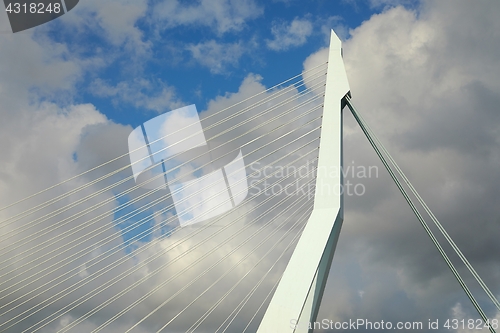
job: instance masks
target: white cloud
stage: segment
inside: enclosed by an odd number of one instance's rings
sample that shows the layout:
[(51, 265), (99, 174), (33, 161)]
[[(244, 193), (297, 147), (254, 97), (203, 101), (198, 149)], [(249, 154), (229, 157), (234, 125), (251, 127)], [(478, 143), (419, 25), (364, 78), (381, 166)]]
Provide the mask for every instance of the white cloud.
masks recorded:
[(339, 38), (343, 41), (347, 40), (349, 37), (349, 28), (346, 23), (344, 18), (340, 16), (336, 15), (335, 16), (331, 16), (323, 20), (319, 20), (320, 22), (316, 23), (321, 25), (321, 31), (325, 38), (325, 44), (328, 45), (330, 41), (331, 30), (333, 29)]
[(97, 96), (111, 98), (116, 105), (123, 103), (130, 104), (139, 109), (151, 110), (160, 113), (168, 111), (182, 106), (182, 103), (177, 96), (173, 87), (167, 85), (161, 81), (154, 82), (146, 79), (136, 79), (132, 81), (122, 81), (113, 86), (101, 79), (95, 79), (89, 88), (91, 92)]
[(243, 54), (244, 48), (241, 43), (219, 43), (214, 40), (210, 40), (210, 41), (197, 44), (191, 44), (186, 47), (191, 53), (193, 58), (202, 65), (209, 68), (210, 72), (217, 74), (221, 74), (227, 71), (228, 66), (236, 66), (240, 58)]
[(283, 51), (288, 49), (294, 47), (300, 46), (306, 43), (308, 37), (312, 34), (313, 26), (311, 22), (307, 19), (303, 19), (295, 18), (290, 24), (282, 23), (274, 23), (271, 32), (273, 36), (273, 40), (268, 40), (266, 41), (268, 48), (277, 51)]
[(239, 31), (244, 28), (246, 21), (253, 19), (263, 14), (263, 8), (256, 4), (254, 0), (198, 0), (191, 4), (184, 4), (177, 0), (168, 0), (158, 3), (154, 8), (154, 14), (156, 18), (160, 22), (162, 28), (170, 28), (182, 25), (187, 26), (191, 25), (196, 26), (206, 26), (210, 27), (220, 34), (233, 31)]
[(97, 32), (111, 42), (114, 46), (119, 47), (124, 46), (129, 51), (142, 56), (148, 51), (150, 46), (148, 42), (144, 41), (143, 33), (136, 25), (137, 21), (145, 15), (148, 5), (146, 0), (112, 0), (108, 1), (91, 0), (87, 1), (80, 1), (78, 5), (71, 11), (71, 15), (66, 15), (60, 18), (70, 27), (75, 27), (80, 31), (84, 29)]
[(418, 0), (369, 0), (369, 3), (371, 7), (386, 7), (386, 8), (398, 6), (408, 6), (412, 5), (415, 6), (419, 4)]
[[(485, 325), (481, 318), (480, 320), (475, 313), (467, 313), (461, 303), (458, 303), (451, 309), (450, 313), (451, 315), (448, 322), (441, 323), (444, 325), (446, 324), (450, 327), (456, 327), (456, 333), (479, 333), (483, 332), (489, 329)], [(496, 330), (500, 327), (500, 311), (497, 311), (496, 316), (490, 316), (489, 318), (491, 326)], [(464, 321), (462, 324), (462, 319)]]
[(326, 63), (328, 60), (328, 48), (323, 48), (312, 54), (304, 61), (303, 66), (304, 69), (302, 74), (306, 87), (310, 88), (317, 83), (317, 79), (318, 73), (324, 68), (326, 68)]
[[(16, 38), (2, 38), (0, 41), (0, 57), (5, 60), (0, 63), (0, 70), (3, 74), (0, 83), (0, 90), (4, 92), (9, 92), (18, 96), (22, 102), (30, 88), (36, 89), (43, 93), (53, 92), (55, 90), (70, 90), (80, 77), (82, 70), (81, 65), (78, 60), (70, 58), (65, 45), (64, 45), (47, 40), (35, 41), (30, 33), (16, 35)], [(2, 102), (15, 101), (14, 95), (9, 95), (9, 98)]]

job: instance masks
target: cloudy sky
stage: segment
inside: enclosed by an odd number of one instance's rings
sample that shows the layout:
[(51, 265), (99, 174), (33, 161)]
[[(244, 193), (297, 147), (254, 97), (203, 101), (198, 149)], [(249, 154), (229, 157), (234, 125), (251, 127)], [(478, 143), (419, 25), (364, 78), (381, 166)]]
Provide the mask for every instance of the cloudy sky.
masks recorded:
[[(500, 174), (500, 4), (496, 1), (315, 0), (304, 3), (297, 0), (189, 0), (81, 0), (77, 7), (60, 18), (30, 30), (12, 34), (6, 13), (0, 14), (0, 208), (127, 153), (128, 136), (134, 128), (164, 112), (192, 104), (197, 107), (211, 150), (221, 166), (230, 162), (241, 148), (249, 177), (260, 190), (266, 175), (254, 171), (271, 164), (299, 166), (309, 162), (314, 172), (322, 91), (330, 28), (343, 39), (344, 55), (353, 101), (491, 290), (500, 298)], [(0, 332), (42, 332), (124, 332), (145, 318), (132, 332), (155, 332), (172, 321), (162, 332), (184, 332), (236, 283), (248, 274), (201, 325), (196, 332), (214, 332), (269, 269), (269, 274), (226, 331), (242, 332), (284, 269), (283, 259), (290, 254), (286, 250), (308, 214), (309, 203), (300, 196), (277, 196), (268, 202), (265, 194), (247, 201), (205, 231), (200, 227), (175, 229), (176, 222), (170, 197), (161, 191), (151, 193), (145, 188), (119, 195), (135, 186), (127, 156), (0, 212)], [(439, 331), (477, 332), (469, 329), (444, 329), (446, 319), (475, 319), (479, 317), (375, 155), (349, 111), (344, 112), (345, 166), (357, 171), (372, 167), (372, 176), (348, 173), (346, 178), (363, 192), (345, 196), (345, 220), (318, 319), (417, 322), (440, 321)], [(500, 315), (454, 255), (450, 255), (488, 316), (500, 320)], [(301, 85), (269, 88), (304, 71), (316, 74)], [(25, 211), (83, 185), (82, 191), (25, 215)], [(305, 186), (309, 180), (270, 175), (273, 181), (292, 185), (292, 180)], [(131, 213), (156, 199), (163, 202), (121, 223)], [(148, 280), (111, 302), (112, 298), (147, 276)], [(150, 296), (119, 317), (120, 312), (150, 292)], [(206, 253), (211, 255), (194, 269), (184, 270)], [(119, 168), (124, 169), (98, 183), (92, 181)], [(263, 311), (259, 311), (249, 330), (254, 332)], [(91, 298), (78, 302), (97, 288), (104, 289)], [(142, 218), (150, 221), (128, 232)], [(267, 235), (271, 241), (252, 251)], [(222, 129), (213, 126), (231, 115)], [(135, 243), (134, 237), (155, 230)], [(221, 282), (204, 292), (218, 278)]]

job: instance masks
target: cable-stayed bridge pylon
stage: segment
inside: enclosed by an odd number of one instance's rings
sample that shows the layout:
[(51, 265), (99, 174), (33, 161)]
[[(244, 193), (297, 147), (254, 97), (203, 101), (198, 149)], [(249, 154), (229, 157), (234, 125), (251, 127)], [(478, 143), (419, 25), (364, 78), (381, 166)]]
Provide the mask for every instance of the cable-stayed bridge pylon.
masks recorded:
[(321, 131), (321, 141), (319, 146), (318, 169), (314, 199), (314, 206), (310, 217), (260, 325), (258, 333), (285, 332), (309, 332), (309, 323), (316, 320), (337, 242), (343, 222), (343, 189), (342, 166), (343, 162), (342, 153), (342, 110), (345, 105), (345, 99), (350, 92), (347, 78), (342, 57), (342, 46), (340, 40), (332, 29), (329, 52), (323, 113), (323, 125)]

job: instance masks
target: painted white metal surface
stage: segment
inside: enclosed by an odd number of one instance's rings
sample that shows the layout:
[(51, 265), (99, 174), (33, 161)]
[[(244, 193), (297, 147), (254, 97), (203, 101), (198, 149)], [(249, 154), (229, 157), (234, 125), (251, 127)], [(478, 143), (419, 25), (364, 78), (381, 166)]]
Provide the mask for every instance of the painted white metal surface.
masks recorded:
[(309, 332), (309, 323), (315, 320), (321, 299), (343, 219), (343, 203), (342, 190), (343, 182), (341, 169), (342, 163), (342, 100), (349, 91), (349, 86), (342, 58), (341, 41), (332, 29), (330, 44), (320, 144), (314, 208), (307, 224), (267, 310), (259, 327), (258, 333), (296, 333)]

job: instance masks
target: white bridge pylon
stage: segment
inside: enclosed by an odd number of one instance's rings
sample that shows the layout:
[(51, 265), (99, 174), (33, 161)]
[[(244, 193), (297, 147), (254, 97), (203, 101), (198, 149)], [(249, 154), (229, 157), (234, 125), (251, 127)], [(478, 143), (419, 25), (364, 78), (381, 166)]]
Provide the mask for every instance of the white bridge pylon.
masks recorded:
[[(316, 319), (326, 283), (331, 263), (343, 221), (343, 180), (341, 168), (343, 164), (342, 125), (342, 110), (345, 105), (345, 96), (351, 94), (342, 57), (342, 46), (340, 40), (332, 29), (330, 42), (320, 144), (319, 149), (318, 170), (313, 210), (305, 228), (300, 238), (258, 329), (257, 333), (299, 333), (312, 331), (309, 327)], [(338, 170), (334, 175), (333, 170)]]

